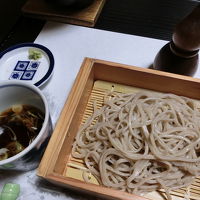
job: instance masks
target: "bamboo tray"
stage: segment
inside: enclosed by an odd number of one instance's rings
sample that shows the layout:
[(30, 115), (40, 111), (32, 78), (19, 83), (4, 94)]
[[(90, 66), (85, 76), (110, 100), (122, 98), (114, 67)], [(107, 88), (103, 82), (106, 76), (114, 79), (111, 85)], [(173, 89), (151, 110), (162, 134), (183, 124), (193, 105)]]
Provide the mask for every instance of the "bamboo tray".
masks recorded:
[[(143, 197), (138, 196), (124, 192), (100, 186), (94, 177), (91, 177), (91, 183), (85, 183), (82, 177), (85, 167), (82, 161), (71, 157), (71, 150), (73, 142), (80, 125), (93, 113), (93, 102), (95, 101), (98, 107), (102, 106), (105, 94), (109, 91), (122, 92), (124, 93), (135, 92), (142, 90), (149, 90), (152, 92), (157, 92), (172, 93), (200, 100), (200, 80), (194, 78), (153, 70), (124, 65), (116, 63), (93, 59), (86, 58), (82, 65), (70, 94), (65, 104), (62, 112), (41, 162), (37, 174), (42, 177), (56, 184), (104, 198), (108, 198), (126, 200), (134, 199), (135, 200), (143, 200), (147, 199), (158, 200), (165, 200), (162, 190), (149, 193)], [(171, 193), (173, 200), (185, 199), (186, 198), (196, 200), (200, 200), (200, 178), (197, 178), (193, 184), (189, 188), (185, 188), (174, 191)]]

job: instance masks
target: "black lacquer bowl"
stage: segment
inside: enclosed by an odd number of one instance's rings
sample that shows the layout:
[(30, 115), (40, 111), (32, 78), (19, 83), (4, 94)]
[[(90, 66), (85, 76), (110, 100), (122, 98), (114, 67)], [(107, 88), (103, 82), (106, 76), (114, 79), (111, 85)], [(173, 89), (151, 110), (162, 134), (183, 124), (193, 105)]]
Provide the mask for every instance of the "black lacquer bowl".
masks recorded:
[(84, 8), (88, 6), (93, 3), (94, 0), (46, 0), (46, 2), (50, 2), (49, 3), (58, 7), (62, 7), (63, 8), (67, 7), (80, 8)]

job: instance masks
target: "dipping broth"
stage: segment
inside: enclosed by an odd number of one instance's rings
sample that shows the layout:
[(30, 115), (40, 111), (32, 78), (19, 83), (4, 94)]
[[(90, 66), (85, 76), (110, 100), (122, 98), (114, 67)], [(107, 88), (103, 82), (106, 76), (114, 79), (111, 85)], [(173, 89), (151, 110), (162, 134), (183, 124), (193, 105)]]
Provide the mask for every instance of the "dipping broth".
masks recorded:
[(17, 154), (24, 150), (27, 146), (31, 144), (34, 139), (36, 138), (42, 127), (44, 120), (44, 114), (42, 111), (35, 107), (31, 105), (15, 105), (10, 108), (0, 113), (0, 161), (4, 160)]

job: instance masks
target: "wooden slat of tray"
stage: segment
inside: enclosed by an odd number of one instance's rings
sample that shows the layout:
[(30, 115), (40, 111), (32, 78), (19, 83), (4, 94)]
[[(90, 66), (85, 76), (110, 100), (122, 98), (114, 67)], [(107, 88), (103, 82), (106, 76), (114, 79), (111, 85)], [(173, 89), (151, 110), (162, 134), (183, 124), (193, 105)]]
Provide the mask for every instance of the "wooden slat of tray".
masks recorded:
[[(113, 91), (123, 93), (132, 93), (144, 90), (144, 91), (148, 91), (145, 89), (137, 88), (109, 82), (101, 81), (96, 81), (94, 84), (93, 90), (92, 91), (87, 105), (83, 116), (82, 123), (84, 123), (87, 119), (87, 118), (91, 116), (93, 112), (93, 107), (95, 101), (96, 104), (98, 109), (99, 108), (103, 105), (105, 95), (110, 91)], [(171, 192), (172, 198), (174, 200), (181, 200), (185, 199), (196, 200), (200, 200), (200, 178), (196, 178), (194, 183), (189, 187), (186, 189), (187, 188), (182, 188)], [(72, 178), (78, 180), (84, 181), (83, 177), (83, 173), (87, 173), (87, 169), (85, 165), (84, 164), (83, 160), (71, 157), (66, 166), (65, 173), (64, 171), (64, 176)], [(165, 192), (159, 191), (153, 191), (155, 192), (151, 192), (144, 196), (145, 197), (149, 199), (156, 200), (165, 200), (163, 195), (161, 194)], [(98, 181), (95, 179), (96, 178), (89, 173), (88, 172), (88, 176), (90, 176), (90, 183), (91, 183), (99, 185)], [(151, 92), (157, 93), (159, 92), (152, 91)], [(187, 196), (188, 198), (185, 197)]]
[(106, 0), (96, 0), (88, 7), (83, 9), (79, 9), (65, 8), (60, 9), (47, 3), (46, 0), (28, 0), (24, 6), (23, 5), (22, 12), (27, 16), (29, 16), (34, 18), (45, 19), (45, 20), (61, 22), (66, 23), (81, 25), (91, 27), (93, 27), (95, 24), (101, 11)]

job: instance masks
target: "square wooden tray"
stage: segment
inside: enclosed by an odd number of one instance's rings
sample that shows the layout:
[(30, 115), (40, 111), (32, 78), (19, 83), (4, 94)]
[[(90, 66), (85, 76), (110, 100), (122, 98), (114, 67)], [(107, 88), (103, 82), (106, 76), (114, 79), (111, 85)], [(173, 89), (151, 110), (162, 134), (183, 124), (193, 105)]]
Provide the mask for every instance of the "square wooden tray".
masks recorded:
[(22, 11), (24, 15), (35, 18), (43, 19), (51, 21), (55, 21), (60, 22), (73, 24), (85, 26), (92, 27), (94, 26), (100, 14), (106, 0), (95, 0), (91, 5), (86, 8), (82, 9), (73, 9), (71, 8), (59, 9), (47, 3), (46, 0), (28, 0), (24, 6), (23, 5)]
[[(44, 155), (40, 164), (37, 174), (42, 177), (56, 184), (87, 193), (106, 198), (129, 200), (131, 199), (138, 200), (150, 199), (155, 200), (164, 199), (162, 193), (156, 191), (142, 197), (115, 190), (98, 185), (94, 180), (90, 183), (83, 182), (82, 174), (84, 167), (82, 162), (71, 157), (72, 144), (79, 128), (86, 118), (92, 114), (92, 102), (97, 100), (97, 104), (100, 108), (103, 103), (103, 99), (105, 92), (112, 90), (125, 93), (131, 92), (135, 92), (139, 90), (149, 90), (153, 92), (157, 92), (172, 93), (185, 96), (196, 99), (200, 99), (200, 80), (194, 78), (148, 69), (131, 66), (110, 62), (88, 58), (85, 58), (72, 89), (66, 102)], [(190, 199), (200, 200), (200, 180), (198, 177), (195, 182), (190, 187)], [(185, 192), (184, 188), (171, 193), (174, 200), (183, 199)]]

